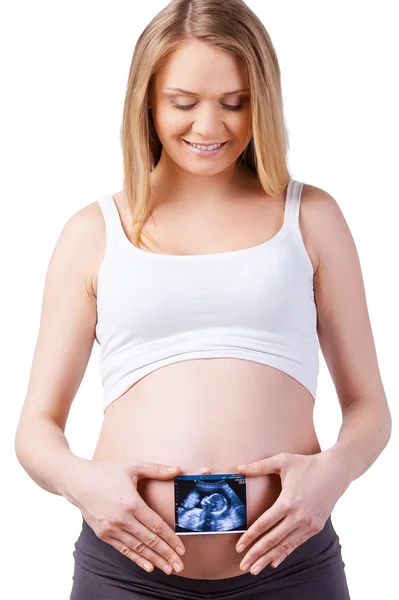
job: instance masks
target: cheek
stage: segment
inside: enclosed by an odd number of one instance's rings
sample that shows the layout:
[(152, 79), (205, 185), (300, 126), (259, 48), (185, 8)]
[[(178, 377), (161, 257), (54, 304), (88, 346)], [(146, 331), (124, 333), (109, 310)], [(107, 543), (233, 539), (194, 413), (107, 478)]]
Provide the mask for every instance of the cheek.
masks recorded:
[(252, 123), (250, 115), (244, 114), (235, 115), (231, 118), (225, 121), (226, 126), (232, 134), (236, 140), (242, 142), (246, 140), (246, 139), (250, 140), (252, 136)]
[(165, 141), (173, 142), (184, 136), (190, 128), (190, 123), (183, 117), (179, 115), (176, 116), (172, 115), (167, 118), (167, 119), (161, 126), (162, 131)]
[(158, 110), (156, 114), (153, 114), (154, 125), (160, 138), (164, 138), (165, 140), (172, 139), (183, 132), (187, 118), (183, 115), (179, 114), (180, 111), (174, 108), (166, 110)]
[(250, 142), (252, 138), (252, 127), (246, 127), (240, 132), (239, 141), (240, 145), (243, 149), (247, 147)]
[[(182, 111), (175, 109), (169, 109), (164, 111), (159, 110), (154, 118), (154, 124), (161, 142), (165, 146), (175, 141), (181, 141), (184, 136), (190, 130), (192, 119)], [(233, 142), (246, 145), (248, 144), (252, 136), (252, 123), (250, 113), (243, 115), (226, 115), (224, 118), (224, 124), (226, 131), (228, 131)]]
[(183, 136), (184, 130), (181, 124), (174, 123), (173, 121), (168, 121), (164, 123), (160, 122), (156, 124), (156, 130), (159, 138), (162, 145), (166, 147), (170, 146), (170, 144), (174, 144), (177, 140)]
[(250, 115), (242, 122), (240, 130), (241, 132), (241, 137), (250, 139), (252, 136), (252, 120)]

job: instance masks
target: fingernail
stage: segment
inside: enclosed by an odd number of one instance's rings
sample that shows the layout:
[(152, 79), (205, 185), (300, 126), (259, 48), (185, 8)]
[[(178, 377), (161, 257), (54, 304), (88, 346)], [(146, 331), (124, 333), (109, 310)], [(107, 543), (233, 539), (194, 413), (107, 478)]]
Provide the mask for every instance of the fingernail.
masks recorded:
[(239, 465), (238, 468), (244, 470), (244, 469), (248, 469), (248, 464), (242, 464), (244, 465)]
[(166, 574), (171, 574), (172, 570), (173, 570), (171, 566), (166, 564), (162, 566), (162, 568)]
[(177, 468), (179, 467), (168, 467), (168, 472), (173, 472), (179, 469)]
[(173, 566), (175, 570), (175, 571), (179, 572), (181, 571), (181, 567), (176, 561), (174, 564), (173, 562)]
[(260, 572), (260, 570), (263, 568), (260, 566), (258, 566), (252, 570), (252, 572), (255, 576), (256, 575)]
[(179, 555), (183, 556), (184, 554), (184, 549), (182, 547), (178, 546), (176, 547), (176, 551)]
[(242, 571), (244, 571), (248, 570), (248, 569), (250, 565), (250, 563), (247, 563), (242, 567)]
[(246, 545), (242, 544), (238, 546), (237, 551), (238, 553), (244, 550), (245, 546)]

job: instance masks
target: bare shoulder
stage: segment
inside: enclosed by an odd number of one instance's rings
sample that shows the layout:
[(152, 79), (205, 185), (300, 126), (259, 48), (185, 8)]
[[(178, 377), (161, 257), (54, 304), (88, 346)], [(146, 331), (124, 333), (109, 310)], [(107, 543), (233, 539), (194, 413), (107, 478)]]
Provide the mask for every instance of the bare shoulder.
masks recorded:
[(303, 238), (313, 263), (315, 276), (322, 266), (323, 262), (325, 256), (334, 253), (338, 246), (351, 236), (348, 226), (338, 203), (333, 196), (323, 189), (304, 182), (301, 198), (300, 221), (300, 227)]
[(99, 259), (99, 248), (103, 242), (101, 209), (97, 203), (92, 203), (72, 214), (65, 223), (53, 249), (46, 273), (38, 337), (33, 358), (27, 393), (21, 413), (21, 420), (36, 415), (44, 415), (50, 417), (64, 430), (71, 404), (77, 392), (88, 362), (95, 338), (95, 332), (97, 317), (97, 307), (91, 284), (96, 265)]
[(387, 402), (381, 378), (368, 308), (360, 259), (352, 233), (338, 203), (331, 194), (315, 186), (304, 185), (303, 223), (312, 245), (317, 253), (319, 262), (318, 268), (314, 278), (314, 293), (317, 310), (317, 331), (321, 349), (331, 375), (343, 413), (350, 408), (353, 403), (373, 404), (383, 410), (387, 411)]
[(105, 250), (105, 225), (103, 216), (98, 202), (94, 201), (78, 210), (69, 218), (64, 227), (63, 236), (66, 242), (76, 253), (80, 258), (81, 267), (85, 269), (86, 275), (86, 288), (90, 296), (96, 297), (97, 279), (97, 275)]

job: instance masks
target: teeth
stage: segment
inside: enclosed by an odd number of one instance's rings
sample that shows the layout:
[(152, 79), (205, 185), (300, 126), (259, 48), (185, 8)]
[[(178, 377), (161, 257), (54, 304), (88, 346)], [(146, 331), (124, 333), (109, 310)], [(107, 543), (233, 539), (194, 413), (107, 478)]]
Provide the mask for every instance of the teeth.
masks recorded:
[(212, 150), (220, 147), (223, 144), (215, 144), (210, 146), (206, 146), (195, 144), (191, 144), (190, 142), (190, 145), (196, 148), (203, 150)]

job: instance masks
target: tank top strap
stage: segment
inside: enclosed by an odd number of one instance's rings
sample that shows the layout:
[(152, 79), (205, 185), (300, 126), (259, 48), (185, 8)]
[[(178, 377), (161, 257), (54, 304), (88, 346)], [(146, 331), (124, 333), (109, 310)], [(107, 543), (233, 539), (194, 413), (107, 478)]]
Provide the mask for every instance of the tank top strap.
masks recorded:
[(107, 247), (115, 247), (121, 234), (120, 232), (121, 226), (119, 222), (118, 224), (119, 217), (112, 195), (105, 195), (97, 200), (102, 212), (105, 224), (106, 237), (106, 241)]
[(313, 281), (314, 271), (314, 267), (307, 249), (305, 245), (299, 223), (300, 208), (302, 193), (304, 183), (295, 180), (291, 180), (288, 185), (286, 204), (287, 216), (286, 214), (288, 228), (302, 256), (307, 269), (309, 270), (309, 274), (311, 281)]
[(300, 234), (299, 225), (299, 217), (300, 205), (303, 183), (295, 180), (290, 180), (288, 184), (286, 198), (286, 206), (285, 210), (288, 229), (292, 231), (295, 237)]

